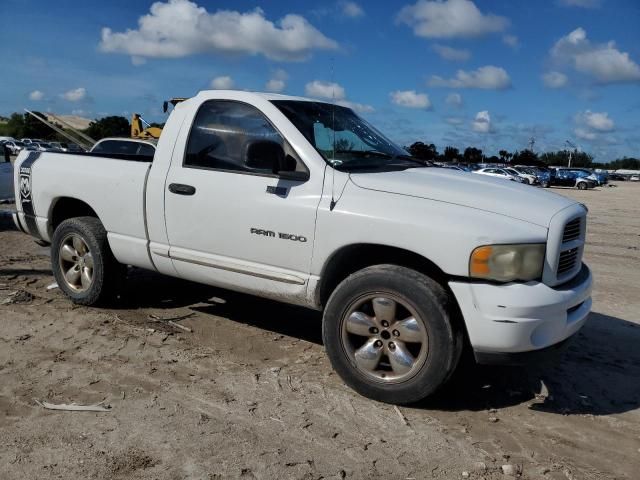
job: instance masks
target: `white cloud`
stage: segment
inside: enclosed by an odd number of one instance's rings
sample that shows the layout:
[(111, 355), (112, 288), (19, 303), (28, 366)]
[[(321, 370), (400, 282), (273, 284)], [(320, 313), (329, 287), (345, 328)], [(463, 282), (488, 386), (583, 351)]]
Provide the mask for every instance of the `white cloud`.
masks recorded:
[(485, 110), (486, 111), (481, 111), (477, 113), (475, 118), (472, 124), (472, 131), (480, 133), (489, 133), (492, 127), (491, 120), (489, 112)]
[(43, 99), (44, 98), (44, 94), (43, 92), (38, 90), (33, 90), (29, 95), (29, 99), (33, 101), (39, 101)]
[(489, 65), (481, 67), (473, 71), (458, 70), (454, 78), (448, 79), (435, 75), (430, 78), (429, 85), (436, 87), (465, 88), (491, 89), (500, 90), (509, 88), (511, 85), (510, 77), (504, 69), (499, 67)]
[(440, 57), (446, 60), (455, 61), (464, 61), (468, 60), (471, 56), (470, 51), (465, 49), (458, 49), (451, 47), (443, 45), (436, 44), (431, 47)]
[(77, 116), (86, 116), (92, 113), (82, 109), (75, 109), (71, 111), (71, 114)]
[(271, 78), (267, 82), (265, 86), (265, 90), (269, 92), (279, 93), (283, 91), (286, 86), (286, 82), (288, 75), (284, 70), (278, 69), (272, 73)]
[(369, 113), (375, 111), (374, 107), (370, 105), (364, 104), (359, 103), (346, 100), (341, 100), (336, 102), (337, 104), (351, 109), (359, 113)]
[(456, 126), (461, 124), (464, 123), (464, 119), (459, 117), (448, 117), (444, 119), (448, 124)]
[(564, 6), (573, 7), (571, 6), (586, 8), (598, 8), (601, 4), (601, 0), (558, 0), (560, 5)]
[(353, 102), (346, 99), (346, 92), (343, 86), (336, 83), (317, 80), (305, 84), (305, 94), (312, 97), (328, 100), (335, 100), (336, 104), (352, 109), (357, 112), (364, 113), (374, 112), (374, 108), (370, 105)]
[(504, 34), (502, 38), (503, 43), (515, 50), (519, 48), (519, 46), (520, 46), (518, 37), (516, 35), (508, 34)]
[(365, 13), (362, 7), (358, 4), (352, 1), (344, 1), (340, 3), (340, 7), (343, 15), (347, 17), (353, 18), (362, 17)]
[(218, 76), (213, 79), (210, 83), (211, 89), (225, 90), (232, 89), (234, 85), (234, 80), (229, 76)]
[(454, 0), (438, 1), (418, 0), (415, 4), (403, 7), (397, 17), (397, 21), (408, 25), (413, 28), (415, 35), (430, 38), (443, 38), (476, 37), (502, 31), (510, 24), (507, 18), (491, 14), (483, 14), (471, 0)]
[(589, 110), (575, 114), (574, 120), (576, 124), (585, 126), (593, 130), (604, 132), (612, 131), (615, 127), (615, 123), (609, 116), (607, 112), (593, 112)]
[(568, 76), (560, 72), (555, 71), (551, 71), (542, 75), (543, 82), (546, 87), (556, 89), (561, 88), (567, 85), (568, 81)]
[(582, 128), (578, 127), (574, 129), (574, 134), (579, 138), (583, 140), (587, 140), (591, 141), (595, 140), (598, 137), (595, 133)]
[(346, 96), (345, 89), (337, 83), (318, 80), (314, 80), (314, 81), (307, 83), (305, 87), (305, 94), (312, 97), (327, 99), (343, 100)]
[(74, 89), (70, 90), (61, 95), (65, 100), (73, 102), (77, 102), (82, 100), (86, 98), (87, 93), (85, 88), (81, 87)]
[(611, 41), (605, 44), (593, 44), (587, 37), (586, 31), (582, 28), (578, 28), (557, 41), (550, 51), (551, 57), (559, 64), (569, 63), (574, 69), (591, 77), (598, 83), (602, 84), (640, 82), (640, 66), (631, 59), (628, 53), (622, 52), (616, 48), (615, 42)]
[(128, 54), (137, 59), (150, 58), (177, 58), (195, 54), (208, 53), (263, 55), (270, 59), (284, 61), (299, 61), (307, 59), (314, 49), (338, 49), (338, 43), (324, 35), (300, 15), (288, 14), (276, 22), (267, 20), (263, 10), (259, 8), (244, 13), (230, 10), (220, 10), (212, 13), (188, 0), (169, 0), (165, 2), (152, 3), (149, 13), (139, 18), (137, 29), (128, 29), (124, 32), (115, 32), (108, 28), (102, 28), (100, 48), (103, 52)]
[(426, 109), (431, 108), (431, 103), (427, 94), (422, 93), (418, 93), (414, 90), (410, 90), (406, 91), (395, 91), (390, 93), (390, 97), (392, 102), (397, 105), (409, 108)]
[(463, 100), (462, 96), (458, 93), (451, 93), (447, 96), (445, 101), (447, 105), (458, 108), (462, 106), (463, 102)]

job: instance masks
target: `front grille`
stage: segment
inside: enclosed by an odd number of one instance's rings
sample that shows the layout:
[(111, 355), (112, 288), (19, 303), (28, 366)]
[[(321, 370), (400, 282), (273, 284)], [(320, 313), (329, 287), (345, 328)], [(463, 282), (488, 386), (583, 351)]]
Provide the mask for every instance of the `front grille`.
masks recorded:
[(575, 248), (567, 250), (561, 252), (559, 258), (557, 272), (559, 276), (563, 274), (572, 270), (575, 266), (578, 259), (579, 248)]
[(547, 262), (543, 272), (543, 282), (553, 287), (566, 283), (576, 276), (581, 270), (586, 228), (587, 227), (586, 208), (582, 205), (576, 204), (565, 209), (554, 216), (550, 221), (547, 239), (546, 258)]
[(574, 240), (580, 237), (581, 231), (581, 218), (576, 218), (566, 224), (563, 234), (562, 243), (566, 243), (570, 241)]

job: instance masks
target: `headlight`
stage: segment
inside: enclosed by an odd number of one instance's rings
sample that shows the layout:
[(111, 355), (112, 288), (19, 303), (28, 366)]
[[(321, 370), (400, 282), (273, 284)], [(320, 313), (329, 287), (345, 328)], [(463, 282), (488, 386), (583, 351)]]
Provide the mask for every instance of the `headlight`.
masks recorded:
[(469, 270), (471, 278), (479, 278), (504, 282), (517, 281), (529, 281), (541, 278), (544, 263), (545, 249), (545, 244), (514, 244), (512, 245), (491, 245), (478, 247), (471, 254), (469, 266)]

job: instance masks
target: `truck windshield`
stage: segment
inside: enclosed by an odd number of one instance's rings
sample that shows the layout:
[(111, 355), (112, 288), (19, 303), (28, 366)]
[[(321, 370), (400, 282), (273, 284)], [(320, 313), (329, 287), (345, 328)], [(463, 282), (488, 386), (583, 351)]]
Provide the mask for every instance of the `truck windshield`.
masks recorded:
[(275, 100), (271, 102), (293, 123), (329, 164), (340, 170), (363, 170), (402, 169), (426, 166), (424, 162), (415, 159), (407, 152), (385, 137), (365, 120), (359, 117), (349, 108), (322, 102), (287, 100)]

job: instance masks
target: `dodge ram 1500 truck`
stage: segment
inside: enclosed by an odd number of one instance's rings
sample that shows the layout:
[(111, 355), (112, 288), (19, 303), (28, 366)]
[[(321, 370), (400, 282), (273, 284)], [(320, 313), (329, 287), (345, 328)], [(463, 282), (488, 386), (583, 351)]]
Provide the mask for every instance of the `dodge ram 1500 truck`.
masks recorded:
[(556, 349), (583, 326), (591, 307), (591, 272), (582, 262), (587, 210), (583, 205), (561, 196), (512, 182), (428, 166), (416, 160), (348, 108), (304, 98), (236, 91), (205, 91), (177, 105), (168, 118), (154, 156), (22, 152), (16, 162), (15, 177), (17, 208), (13, 218), (21, 230), (51, 246), (52, 270), (61, 289), (75, 304), (92, 305), (107, 299), (122, 284), (126, 265), (324, 311), (322, 335), (330, 361), (343, 380), (361, 394), (382, 401), (405, 405), (431, 395), (454, 371), (464, 348), (471, 348), (478, 363), (519, 362), (521, 357)]

